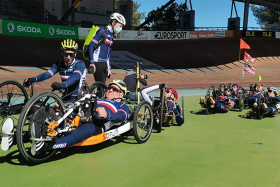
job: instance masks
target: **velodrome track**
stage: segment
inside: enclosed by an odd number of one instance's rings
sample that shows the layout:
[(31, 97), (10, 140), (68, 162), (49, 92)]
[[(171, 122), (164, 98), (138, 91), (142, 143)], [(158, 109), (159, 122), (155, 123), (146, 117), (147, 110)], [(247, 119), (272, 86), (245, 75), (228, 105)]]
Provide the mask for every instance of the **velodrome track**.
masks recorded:
[[(250, 186), (279, 186), (279, 167), (280, 143), (279, 134), (280, 130), (279, 121), (279, 116), (258, 120), (245, 118), (251, 110), (245, 110), (241, 112), (231, 111), (226, 114), (203, 115), (203, 112), (198, 104), (199, 94), (211, 85), (217, 86), (222, 83), (238, 83), (248, 87), (251, 83), (257, 83), (257, 76), (262, 75), (262, 83), (266, 86), (274, 86), (279, 87), (279, 61), (276, 44), (278, 40), (274, 39), (260, 42), (258, 50), (263, 46), (264, 54), (260, 52), (261, 56), (254, 55), (252, 44), (244, 39), (252, 48), (248, 53), (256, 58), (256, 76), (246, 73), (242, 79), (242, 66), (238, 66), (238, 56), (231, 62), (230, 57), (232, 52), (225, 47), (225, 51), (221, 51), (224, 59), (217, 64), (210, 63), (197, 67), (186, 67), (178, 66), (177, 71), (166, 69), (162, 71), (142, 71), (149, 76), (148, 85), (164, 83), (179, 90), (186, 90), (188, 94), (196, 90), (202, 90), (197, 95), (185, 97), (185, 123), (182, 127), (172, 126), (164, 129), (161, 134), (153, 133), (147, 143), (140, 145), (130, 138), (118, 137), (98, 145), (86, 147), (79, 147), (66, 149), (59, 153), (48, 162), (34, 166), (29, 166), (21, 162), (16, 146), (6, 152), (0, 151), (0, 180), (1, 186), (94, 186)], [(25, 78), (34, 76), (45, 71), (49, 67), (43, 65), (52, 49), (46, 47), (46, 53), (39, 50), (27, 50), (20, 44), (15, 52), (15, 47), (6, 46), (1, 42), (0, 46), (3, 53), (4, 64), (1, 66), (0, 81), (11, 79), (21, 82)], [(49, 86), (52, 82), (60, 80), (57, 75), (35, 87), (35, 91), (46, 89), (50, 90)], [(112, 78), (123, 79), (126, 71), (114, 68)], [(23, 63), (32, 59), (36, 61), (36, 66), (22, 66), (17, 63)], [(89, 84), (94, 81), (92, 75), (87, 75), (87, 80)], [(273, 49), (267, 47), (270, 41), (275, 44)], [(234, 48), (238, 54), (238, 38)], [(218, 39), (226, 46), (227, 39)], [(51, 58), (59, 58), (55, 51)], [(30, 45), (36, 41), (31, 40)], [(10, 37), (10, 42), (15, 42)], [(205, 55), (203, 60), (207, 61)], [(51, 64), (55, 60), (51, 59)], [(203, 51), (199, 54), (204, 55)]]

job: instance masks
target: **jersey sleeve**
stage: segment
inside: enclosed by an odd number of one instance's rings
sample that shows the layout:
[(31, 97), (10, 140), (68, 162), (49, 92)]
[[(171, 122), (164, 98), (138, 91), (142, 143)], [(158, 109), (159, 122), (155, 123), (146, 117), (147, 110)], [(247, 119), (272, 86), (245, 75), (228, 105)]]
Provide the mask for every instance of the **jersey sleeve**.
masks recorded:
[(52, 67), (46, 72), (39, 75), (35, 77), (35, 82), (39, 82), (44, 81), (55, 75), (58, 71), (60, 62), (61, 61), (54, 63)]
[(94, 52), (94, 47), (98, 44), (101, 39), (102, 38), (103, 38), (105, 31), (105, 30), (103, 27), (101, 28), (97, 31), (95, 35), (91, 41), (88, 47), (89, 52), (89, 56), (90, 64), (94, 64), (93, 54)]
[(79, 61), (79, 63), (78, 61), (75, 67), (75, 70), (71, 76), (65, 81), (62, 84), (64, 88), (66, 88), (72, 85), (81, 79), (82, 76), (85, 70), (85, 65), (83, 61)]
[(146, 80), (141, 78), (140, 76), (139, 79), (139, 80), (142, 85), (147, 86), (147, 81)]
[(184, 119), (181, 113), (181, 109), (179, 105), (180, 104), (175, 103), (176, 106), (173, 110), (173, 111), (175, 115), (176, 123), (180, 126), (184, 123)]
[(119, 108), (117, 112), (112, 114), (108, 113), (110, 115), (106, 118), (110, 121), (118, 123), (118, 122), (122, 122), (128, 119), (130, 115), (130, 112), (128, 107), (126, 106), (128, 105), (122, 104)]

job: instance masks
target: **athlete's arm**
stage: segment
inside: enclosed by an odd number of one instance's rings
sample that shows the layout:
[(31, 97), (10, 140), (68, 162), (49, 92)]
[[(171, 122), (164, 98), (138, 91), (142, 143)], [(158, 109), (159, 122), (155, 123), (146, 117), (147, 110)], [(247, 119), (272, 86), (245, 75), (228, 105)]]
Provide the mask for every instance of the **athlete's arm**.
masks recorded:
[(99, 42), (104, 35), (105, 31), (105, 30), (103, 27), (101, 28), (97, 31), (95, 35), (91, 41), (88, 47), (89, 52), (89, 56), (90, 64), (94, 64), (93, 54), (94, 52), (94, 48)]
[(62, 84), (64, 88), (66, 88), (72, 85), (78, 81), (79, 81), (82, 76), (85, 69), (85, 65), (83, 61), (79, 61), (75, 66), (75, 70), (71, 76), (65, 81)]
[(54, 63), (51, 69), (50, 69), (46, 72), (39, 75), (33, 78), (36, 79), (33, 81), (38, 82), (44, 81), (55, 75), (58, 71), (58, 69), (60, 61), (59, 61), (55, 63)]

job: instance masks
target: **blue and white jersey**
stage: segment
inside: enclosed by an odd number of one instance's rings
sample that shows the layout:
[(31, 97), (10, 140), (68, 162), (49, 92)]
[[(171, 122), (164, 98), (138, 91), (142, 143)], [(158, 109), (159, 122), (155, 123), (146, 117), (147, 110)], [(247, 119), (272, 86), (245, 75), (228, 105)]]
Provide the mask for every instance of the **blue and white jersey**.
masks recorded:
[(99, 41), (103, 38), (105, 31), (104, 27), (103, 27), (98, 30), (88, 46), (90, 63), (93, 64), (96, 62), (100, 62), (107, 63), (107, 66), (110, 71), (111, 69), (111, 57), (110, 53), (111, 51), (111, 47), (113, 44), (114, 37), (112, 29), (110, 25), (109, 25), (105, 28), (107, 28), (107, 37), (104, 44), (100, 46), (94, 51), (93, 51), (95, 46), (99, 43)]
[(61, 77), (63, 87), (66, 91), (62, 94), (64, 95), (68, 95), (66, 94), (73, 92), (70, 96), (77, 96), (79, 88), (85, 83), (86, 78), (86, 74), (85, 65), (83, 61), (74, 58), (71, 64), (67, 66), (64, 61), (65, 60), (61, 60), (53, 64), (53, 66), (46, 72), (39, 75), (35, 77), (35, 82), (39, 82), (44, 81), (55, 75), (58, 71)]

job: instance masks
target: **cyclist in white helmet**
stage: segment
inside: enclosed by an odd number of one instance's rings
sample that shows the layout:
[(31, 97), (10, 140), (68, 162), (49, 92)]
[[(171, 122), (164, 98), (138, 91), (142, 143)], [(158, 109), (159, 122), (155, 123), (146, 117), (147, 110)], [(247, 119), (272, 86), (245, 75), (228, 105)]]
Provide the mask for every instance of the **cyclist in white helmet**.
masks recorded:
[(269, 87), (267, 88), (268, 92), (268, 103), (263, 103), (262, 106), (263, 108), (265, 113), (270, 114), (278, 114), (278, 110), (280, 107), (280, 98), (278, 95), (277, 97), (278, 93), (278, 92), (276, 88), (274, 87)]
[(126, 23), (125, 17), (118, 13), (114, 13), (110, 15), (109, 25), (105, 27), (102, 27), (98, 30), (93, 38), (90, 43), (88, 48), (89, 52), (90, 65), (87, 72), (95, 74), (94, 75), (95, 81), (99, 81), (105, 83), (106, 79), (106, 77), (110, 78), (111, 72), (111, 58), (110, 54), (112, 45), (113, 45), (113, 41), (116, 37), (116, 34), (120, 33), (123, 27)]

